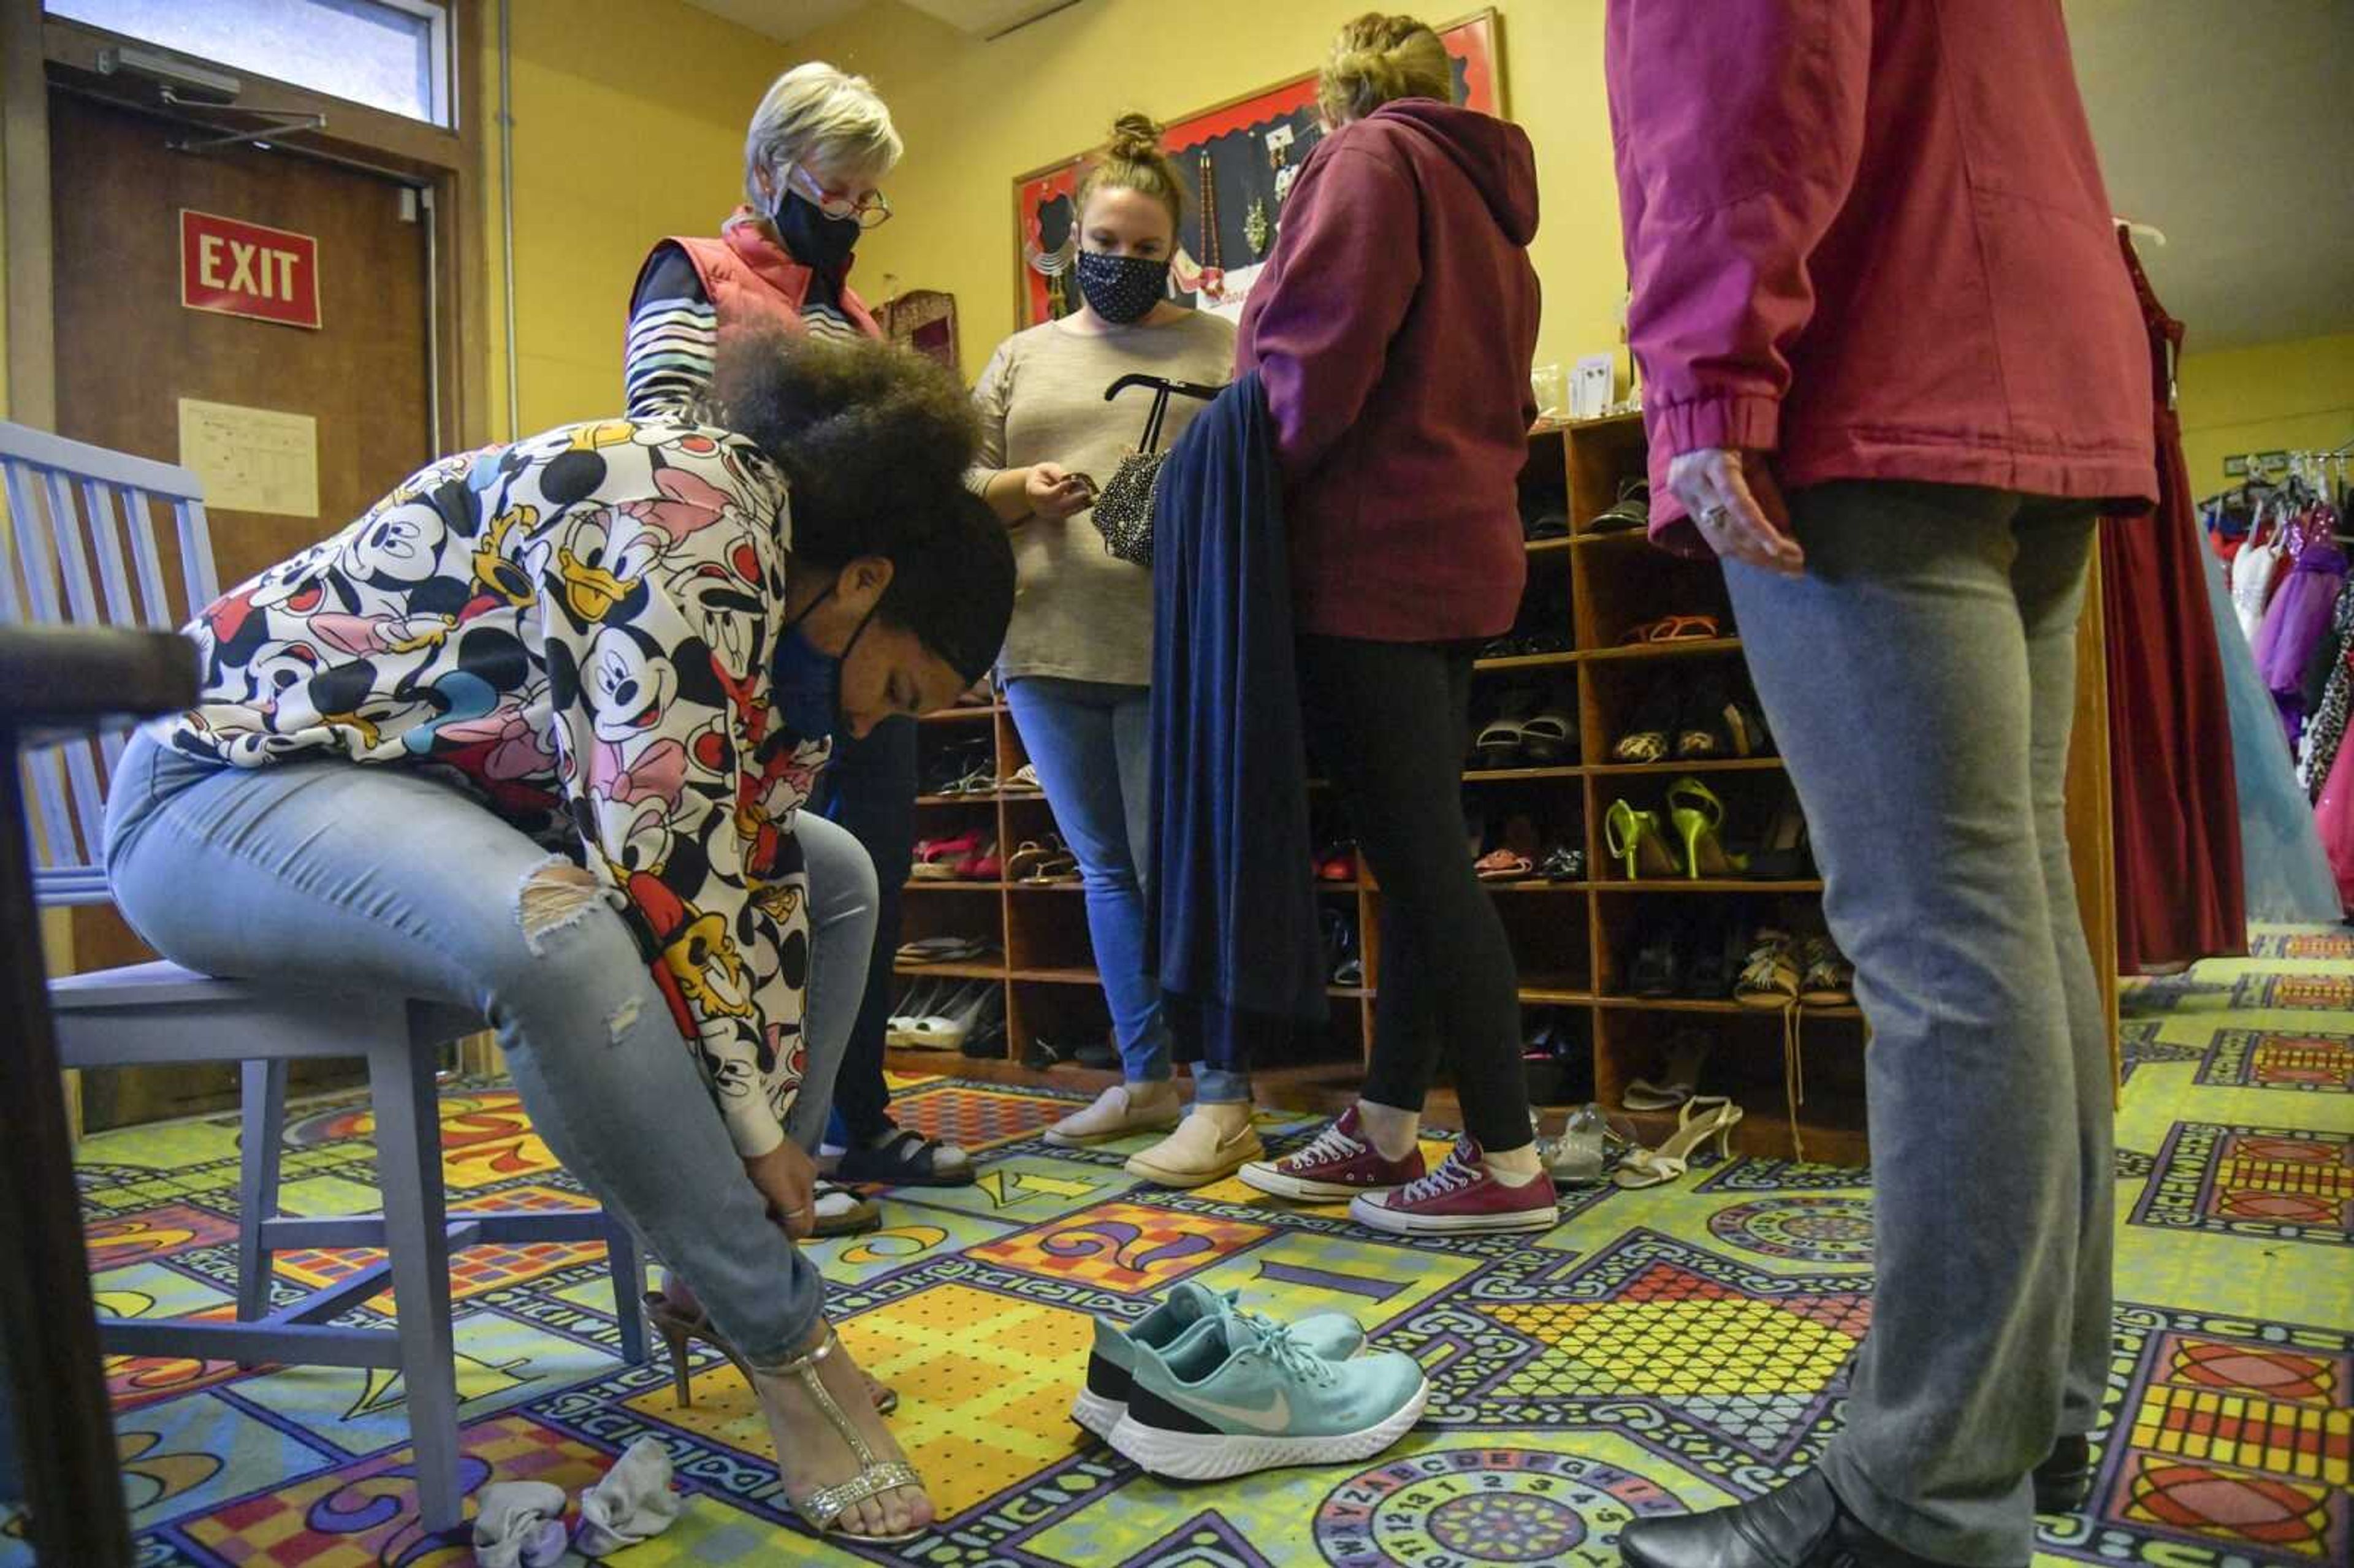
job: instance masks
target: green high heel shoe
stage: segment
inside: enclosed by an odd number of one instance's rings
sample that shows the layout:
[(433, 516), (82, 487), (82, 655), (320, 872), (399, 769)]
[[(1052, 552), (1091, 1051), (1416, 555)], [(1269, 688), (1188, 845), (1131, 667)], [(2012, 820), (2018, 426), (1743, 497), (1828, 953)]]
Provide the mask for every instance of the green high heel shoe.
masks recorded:
[(1725, 849), (1723, 841), (1723, 803), (1701, 780), (1689, 777), (1676, 781), (1668, 791), (1671, 820), (1684, 849), (1684, 872), (1691, 879), (1733, 877), (1746, 870), (1748, 857)]
[(1627, 880), (1671, 878), (1682, 874), (1666, 834), (1666, 826), (1659, 811), (1636, 810), (1624, 799), (1614, 801), (1606, 815), (1606, 844), (1613, 857), (1620, 862)]

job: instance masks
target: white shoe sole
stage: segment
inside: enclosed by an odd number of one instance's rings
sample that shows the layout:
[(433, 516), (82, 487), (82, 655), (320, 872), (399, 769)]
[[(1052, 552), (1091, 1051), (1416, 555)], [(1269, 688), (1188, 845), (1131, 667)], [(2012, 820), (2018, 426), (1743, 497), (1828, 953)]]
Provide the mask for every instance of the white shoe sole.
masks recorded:
[(1405, 1404), (1380, 1424), (1357, 1433), (1310, 1437), (1274, 1437), (1244, 1433), (1198, 1434), (1170, 1431), (1140, 1425), (1132, 1416), (1123, 1415), (1108, 1440), (1115, 1449), (1152, 1475), (1188, 1480), (1221, 1480), (1267, 1469), (1362, 1461), (1390, 1447), (1418, 1422), (1429, 1394), (1426, 1378)]
[(1126, 1414), (1127, 1407), (1124, 1402), (1115, 1401), (1095, 1393), (1083, 1387), (1075, 1397), (1069, 1415), (1075, 1423), (1107, 1443), (1111, 1443), (1114, 1432)]
[(1363, 1195), (1396, 1190), (1393, 1187), (1344, 1186), (1340, 1184), (1305, 1180), (1287, 1174), (1269, 1162), (1254, 1162), (1244, 1166), (1238, 1173), (1244, 1182), (1261, 1192), (1295, 1201), (1317, 1202), (1346, 1202)]
[(1550, 1205), (1543, 1209), (1504, 1215), (1439, 1216), (1405, 1214), (1360, 1200), (1351, 1203), (1350, 1217), (1363, 1226), (1387, 1234), (1414, 1235), (1549, 1231), (1560, 1223), (1558, 1207)]

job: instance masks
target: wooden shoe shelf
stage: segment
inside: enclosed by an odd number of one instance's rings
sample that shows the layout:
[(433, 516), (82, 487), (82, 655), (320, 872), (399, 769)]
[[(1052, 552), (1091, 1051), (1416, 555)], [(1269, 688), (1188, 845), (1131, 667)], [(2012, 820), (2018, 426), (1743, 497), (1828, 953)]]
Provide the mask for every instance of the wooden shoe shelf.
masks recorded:
[[(1780, 799), (1787, 785), (1778, 758), (1627, 767), (1609, 761), (1617, 731), (1651, 684), (1741, 676), (1738, 638), (1620, 647), (1628, 628), (1670, 613), (1726, 613), (1722, 577), (1713, 563), (1678, 560), (1649, 547), (1638, 534), (1594, 533), (1592, 520), (1617, 498), (1621, 481), (1642, 477), (1645, 450), (1639, 416), (1542, 428), (1532, 434), (1524, 491), (1567, 493), (1572, 535), (1531, 545), (1524, 630), (1567, 630), (1571, 652), (1479, 660), (1475, 672), (1475, 709), (1513, 684), (1574, 688), (1582, 747), (1575, 763), (1465, 771), (1466, 808), (1497, 817), (1525, 811), (1586, 853), (1587, 881), (1492, 884), (1519, 967), (1525, 1022), (1550, 1010), (1587, 1052), (1547, 1076), (1550, 1112), (1596, 1097), (1615, 1109), (1628, 1081), (1658, 1075), (1669, 1039), (1697, 1029), (1712, 1040), (1701, 1089), (1734, 1097), (1747, 1112), (1734, 1139), (1747, 1152), (1788, 1156), (1793, 1134), (1784, 1098), (1783, 1017), (1723, 1001), (1636, 999), (1626, 983), (1637, 943), (1654, 925), (1744, 909), (1805, 928), (1819, 928), (1819, 882), (1624, 881), (1608, 865), (1601, 819), (1615, 798), (1657, 806), (1675, 779), (1700, 775), (1725, 800), (1736, 837)], [(903, 941), (952, 933), (997, 942), (1001, 955), (980, 963), (896, 966), (904, 984), (932, 975), (997, 979), (1007, 986), (1008, 1055), (1016, 1063), (1041, 1033), (1064, 1044), (1103, 1036), (1108, 1030), (1076, 880), (1050, 884), (911, 881), (905, 893)], [(1303, 1078), (1349, 1085), (1369, 1049), (1381, 974), (1382, 893), (1364, 874), (1355, 881), (1319, 884), (1320, 901), (1354, 920), (1367, 983), (1331, 989), (1331, 1020), (1323, 1039), (1301, 1043), (1292, 1062), (1261, 1064), (1263, 1075), (1304, 1070)], [(1797, 1128), (1809, 1160), (1861, 1160), (1861, 1018), (1851, 1007), (1805, 1011), (1806, 1097)], [(973, 828), (994, 833), (1003, 856), (1056, 829), (1042, 794), (1005, 792), (920, 799), (918, 837), (949, 837)], [(926, 767), (939, 747), (987, 736), (1001, 780), (1028, 760), (1009, 711), (995, 705), (951, 710), (920, 721)], [(900, 1054), (901, 1065), (957, 1071), (960, 1059), (938, 1053)], [(1673, 1127), (1673, 1116), (1633, 1118), (1651, 1143)], [(1443, 1083), (1428, 1113), (1434, 1124), (1451, 1119)], [(1312, 779), (1320, 817), (1330, 790)]]
[[(1492, 884), (1519, 969), (1525, 1037), (1548, 1010), (1574, 1043), (1565, 1058), (1531, 1079), (1555, 1126), (1561, 1110), (1595, 1098), (1617, 1112), (1630, 1081), (1660, 1075), (1671, 1040), (1697, 1032), (1711, 1043), (1699, 1089), (1734, 1097), (1745, 1110), (1733, 1140), (1742, 1152), (1843, 1164), (1865, 1163), (1864, 1022), (1855, 1007), (1804, 1007), (1798, 1016), (1804, 1096), (1794, 1122), (1787, 1094), (1784, 1014), (1721, 999), (1636, 997), (1630, 973), (1644, 937), (1663, 927), (1740, 921), (1744, 941), (1759, 924), (1821, 931), (1820, 882), (1723, 878), (1628, 881), (1607, 857), (1603, 819), (1613, 800), (1661, 809), (1675, 780), (1697, 776), (1723, 800), (1734, 844), (1754, 837), (1792, 792), (1779, 757), (1626, 765), (1612, 760), (1612, 747), (1647, 695), (1720, 678), (1744, 697), (1749, 688), (1718, 565), (1654, 550), (1638, 532), (1596, 532), (1592, 524), (1646, 468), (1640, 415), (1540, 427), (1530, 437), (1523, 495), (1566, 493), (1570, 536), (1531, 544), (1522, 630), (1567, 630), (1569, 652), (1481, 659), (1475, 668), (1474, 716), (1515, 684), (1574, 694), (1581, 739), (1575, 762), (1465, 771), (1466, 807), (1496, 821), (1525, 812), (1586, 855), (1586, 881)], [(1066, 1044), (1103, 1037), (1109, 1025), (1094, 966), (1076, 880), (1058, 885), (915, 883), (907, 889), (905, 940), (947, 932), (988, 937), (1002, 948), (994, 962), (899, 970), (996, 978), (1008, 987), (1009, 1054), (1015, 1063), (1040, 1033)], [(1352, 1099), (1370, 1041), (1381, 978), (1383, 894), (1363, 872), (1355, 881), (1319, 884), (1319, 900), (1355, 921), (1366, 983), (1331, 989), (1331, 1022), (1323, 1038), (1299, 1043), (1291, 1061), (1257, 1065), (1262, 1090), (1335, 1111)], [(2096, 968), (2114, 974), (2113, 895), (2107, 874), (2107, 743), (2097, 581), (2081, 636), (2077, 742), (2070, 776), (2070, 832)], [(1055, 829), (1043, 795), (1029, 793), (926, 800), (918, 812), (921, 836), (992, 828), (1004, 853)], [(1011, 715), (1002, 707), (954, 710), (922, 721), (926, 751), (985, 726), (1002, 779), (1026, 761)], [(1727, 634), (1708, 640), (1624, 645), (1629, 630), (1670, 614), (1715, 614)], [(1426, 1112), (1433, 1125), (1461, 1125), (1443, 1077)], [(1631, 1116), (1647, 1143), (1657, 1145), (1675, 1124), (1671, 1113)], [(1319, 817), (1329, 817), (1329, 788), (1310, 782)], [(950, 1071), (952, 1059), (930, 1056), (916, 1065)]]

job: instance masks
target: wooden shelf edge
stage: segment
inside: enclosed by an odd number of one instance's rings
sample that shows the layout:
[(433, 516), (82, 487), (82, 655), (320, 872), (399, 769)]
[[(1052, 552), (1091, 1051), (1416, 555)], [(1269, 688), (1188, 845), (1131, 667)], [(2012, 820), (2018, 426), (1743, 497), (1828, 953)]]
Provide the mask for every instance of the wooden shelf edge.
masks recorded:
[(1819, 894), (1825, 885), (1819, 880), (1774, 881), (1717, 878), (1691, 879), (1678, 877), (1628, 880), (1613, 878), (1593, 884), (1596, 891), (1607, 894), (1636, 894), (1655, 893), (1792, 895)]
[(1760, 772), (1786, 770), (1784, 760), (1777, 756), (1744, 758), (1695, 759), (1686, 761), (1643, 764), (1606, 763), (1586, 765), (1585, 772), (1598, 778), (1635, 778), (1674, 775), (1750, 771)]
[(1511, 672), (1573, 667), (1580, 657), (1578, 651), (1573, 649), (1557, 652), (1476, 658), (1474, 663), (1475, 671), (1480, 673)]
[(1004, 980), (1009, 972), (1003, 964), (986, 965), (976, 962), (956, 962), (928, 964), (894, 961), (893, 974), (912, 978), (933, 978), (986, 980)]
[(928, 725), (963, 722), (974, 722), (1009, 712), (1008, 708), (1002, 704), (985, 705), (954, 706), (917, 716), (917, 723)]
[[(1750, 1007), (1732, 1000), (1684, 998), (1645, 998), (1618, 994), (1601, 994), (1591, 999), (1595, 1006), (1609, 1011), (1673, 1012), (1723, 1016), (1751, 1016), (1762, 1019), (1777, 1019), (1781, 1013), (1780, 1008)], [(1862, 1021), (1861, 1010), (1850, 1005), (1839, 1007), (1804, 1006), (1799, 1010), (1806, 1020)]]
[(1646, 643), (1581, 651), (1572, 657), (1581, 662), (1603, 663), (1634, 662), (1737, 652), (1742, 648), (1741, 639), (1734, 637)]

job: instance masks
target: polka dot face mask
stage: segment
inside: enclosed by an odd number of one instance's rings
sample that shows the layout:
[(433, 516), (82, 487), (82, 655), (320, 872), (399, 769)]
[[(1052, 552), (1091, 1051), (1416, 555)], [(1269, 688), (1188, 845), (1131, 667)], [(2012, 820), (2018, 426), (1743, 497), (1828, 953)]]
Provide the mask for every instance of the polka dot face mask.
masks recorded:
[(1087, 302), (1097, 315), (1115, 324), (1127, 324), (1141, 319), (1165, 296), (1170, 265), (1169, 260), (1114, 255), (1110, 253), (1081, 250), (1076, 257), (1076, 270), (1081, 291)]

